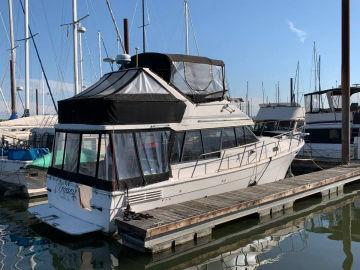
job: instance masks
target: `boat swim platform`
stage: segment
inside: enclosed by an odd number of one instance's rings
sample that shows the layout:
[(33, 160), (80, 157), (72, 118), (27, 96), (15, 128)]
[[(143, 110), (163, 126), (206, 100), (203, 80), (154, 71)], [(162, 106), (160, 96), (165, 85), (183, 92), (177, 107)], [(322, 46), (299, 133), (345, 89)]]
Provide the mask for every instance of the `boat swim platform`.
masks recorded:
[(211, 234), (214, 227), (251, 215), (257, 214), (262, 223), (293, 211), (294, 202), (307, 197), (320, 194), (325, 201), (334, 197), (342, 196), (344, 185), (360, 180), (360, 164), (353, 163), (349, 165), (337, 166), (329, 169), (297, 176), (262, 185), (254, 186), (246, 188), (176, 204), (150, 210), (138, 214), (139, 218), (127, 220), (120, 218), (116, 219), (119, 241), (124, 245), (145, 252), (159, 253), (168, 250), (176, 250), (176, 247), (191, 242), (197, 242), (203, 237), (207, 237)]

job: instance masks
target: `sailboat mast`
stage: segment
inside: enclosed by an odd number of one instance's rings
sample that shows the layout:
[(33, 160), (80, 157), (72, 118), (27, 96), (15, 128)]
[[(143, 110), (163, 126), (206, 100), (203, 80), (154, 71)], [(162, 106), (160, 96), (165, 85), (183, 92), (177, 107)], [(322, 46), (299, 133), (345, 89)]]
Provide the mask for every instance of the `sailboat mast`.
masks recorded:
[(14, 38), (13, 19), (12, 4), (12, 0), (8, 0), (9, 16), (10, 39), (10, 50), (11, 54), (10, 65), (10, 70), (11, 90), (11, 114), (10, 119), (16, 119), (17, 117), (16, 104), (16, 87), (15, 72), (16, 54), (16, 50), (14, 42)]
[(24, 18), (25, 41), (25, 101), (24, 116), (26, 117), (30, 115), (30, 94), (29, 75), (30, 72), (29, 67), (29, 41), (30, 43), (29, 36), (29, 11), (28, 0), (24, 0), (24, 7), (25, 11)]
[(185, 54), (189, 55), (189, 24), (188, 7), (188, 1), (186, 0), (184, 0), (184, 6), (185, 24)]
[(79, 87), (78, 68), (78, 36), (77, 7), (77, 0), (72, 0), (73, 16), (73, 59), (74, 79), (74, 91), (75, 95), (79, 93)]

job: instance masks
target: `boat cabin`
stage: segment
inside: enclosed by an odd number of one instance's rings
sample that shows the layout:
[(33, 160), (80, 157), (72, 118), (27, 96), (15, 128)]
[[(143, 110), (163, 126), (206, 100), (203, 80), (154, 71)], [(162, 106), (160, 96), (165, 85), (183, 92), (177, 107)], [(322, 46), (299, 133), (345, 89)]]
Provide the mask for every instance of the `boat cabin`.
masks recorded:
[(258, 105), (260, 108), (257, 115), (255, 119), (254, 133), (258, 136), (274, 136), (293, 131), (301, 129), (304, 125), (304, 120), (305, 116), (304, 109), (297, 103), (294, 102), (290, 103), (267, 103)]
[[(52, 164), (48, 174), (105, 190), (124, 190), (168, 180), (171, 175), (170, 164), (191, 162), (220, 156), (220, 150), (259, 141), (246, 124), (252, 124), (251, 120), (241, 112), (243, 118), (242, 125), (220, 128), (182, 128), (180, 124), (184, 117), (187, 104), (200, 108), (197, 104), (202, 104), (206, 108), (205, 102), (224, 100), (226, 93), (223, 62), (202, 57), (151, 53), (138, 55), (137, 61), (133, 56), (132, 60), (138, 62), (137, 68), (133, 62), (126, 68), (106, 74), (97, 82), (78, 95), (59, 102), (59, 123), (56, 130)], [(229, 110), (228, 105), (216, 105), (223, 110)]]

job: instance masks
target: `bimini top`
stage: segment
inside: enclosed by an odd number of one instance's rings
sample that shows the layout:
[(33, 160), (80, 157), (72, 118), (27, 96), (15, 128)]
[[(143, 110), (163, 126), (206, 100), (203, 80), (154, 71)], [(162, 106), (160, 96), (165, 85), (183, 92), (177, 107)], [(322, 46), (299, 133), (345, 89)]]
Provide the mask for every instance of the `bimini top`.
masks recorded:
[[(340, 86), (339, 88), (335, 88), (319, 91), (312, 92), (310, 93), (304, 94), (305, 98), (307, 96), (315, 95), (319, 95), (328, 94), (328, 93), (332, 95), (342, 95), (342, 90)], [(350, 95), (352, 95), (360, 92), (360, 87), (354, 86), (352, 87), (350, 87)]]
[(175, 54), (149, 53), (143, 53), (132, 57), (131, 60), (130, 67), (145, 67), (150, 69), (161, 77), (175, 88), (186, 96), (195, 103), (199, 103), (225, 99), (224, 98), (227, 91), (225, 80), (225, 67), (224, 62), (220, 60), (216, 60), (204, 57)]
[(156, 79), (151, 73), (142, 68), (131, 68), (105, 74), (100, 80), (79, 94), (71, 98), (59, 101), (59, 123), (76, 124), (110, 125), (129, 124), (148, 124), (171, 123), (177, 123), (181, 122), (186, 107), (185, 103), (172, 95), (166, 88), (166, 84), (160, 80)]

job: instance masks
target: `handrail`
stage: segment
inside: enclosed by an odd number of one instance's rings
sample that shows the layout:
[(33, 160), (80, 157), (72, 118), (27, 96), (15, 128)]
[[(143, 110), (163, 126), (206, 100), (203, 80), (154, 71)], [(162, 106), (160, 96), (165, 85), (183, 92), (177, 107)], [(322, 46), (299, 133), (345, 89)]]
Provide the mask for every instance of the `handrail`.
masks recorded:
[[(199, 155), (194, 165), (183, 167), (178, 169), (178, 179), (181, 171), (185, 169), (193, 168), (192, 172), (191, 177), (192, 178), (197, 168), (202, 157), (216, 154), (220, 154), (221, 158), (220, 159), (220, 163), (217, 171), (220, 171), (222, 164), (224, 159), (227, 158), (229, 164), (229, 159), (237, 155), (239, 160), (239, 154), (243, 154), (239, 165), (241, 168), (245, 154), (250, 152), (255, 151), (261, 147), (260, 157), (258, 158), (260, 162), (262, 154), (264, 148), (272, 144), (276, 144), (278, 148), (281, 142), (286, 140), (290, 140), (289, 149), (290, 151), (291, 147), (291, 143), (293, 139), (298, 141), (298, 145), (300, 144), (302, 135), (304, 133), (300, 132), (294, 133), (294, 130), (286, 133), (278, 135), (273, 137), (279, 140), (266, 143), (263, 140), (261, 146), (256, 146), (261, 142), (259, 141), (253, 143), (239, 146), (228, 149), (224, 149), (202, 154)], [(230, 150), (239, 149), (237, 148), (242, 148), (245, 150), (241, 152), (243, 153), (238, 153), (225, 157), (225, 154)], [(205, 171), (207, 164), (219, 162), (219, 159), (215, 160), (211, 160), (200, 164), (205, 166)], [(246, 151), (246, 147), (247, 148), (251, 146), (255, 146), (250, 149)], [(278, 155), (279, 149), (277, 149), (275, 155), (276, 156)], [(268, 158), (267, 154), (265, 158)], [(288, 134), (289, 136), (284, 136)], [(257, 156), (255, 159), (257, 160)]]

